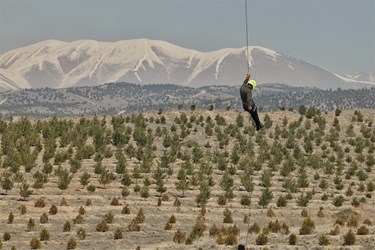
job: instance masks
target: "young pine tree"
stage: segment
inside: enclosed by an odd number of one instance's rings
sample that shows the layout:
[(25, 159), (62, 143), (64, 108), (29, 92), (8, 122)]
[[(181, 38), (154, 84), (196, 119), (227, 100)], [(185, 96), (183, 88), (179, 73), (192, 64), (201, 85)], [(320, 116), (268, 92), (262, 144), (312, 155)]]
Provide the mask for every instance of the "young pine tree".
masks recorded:
[(62, 192), (67, 189), (73, 177), (72, 175), (69, 175), (69, 171), (64, 169), (59, 172), (58, 187)]

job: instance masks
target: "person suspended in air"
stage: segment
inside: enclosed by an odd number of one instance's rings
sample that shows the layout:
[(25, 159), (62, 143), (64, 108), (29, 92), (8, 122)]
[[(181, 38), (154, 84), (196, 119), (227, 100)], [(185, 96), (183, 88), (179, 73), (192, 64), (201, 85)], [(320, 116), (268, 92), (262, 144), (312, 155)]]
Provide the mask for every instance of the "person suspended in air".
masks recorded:
[(264, 127), (262, 123), (260, 121), (258, 116), (257, 107), (254, 102), (252, 96), (252, 91), (256, 86), (256, 81), (254, 80), (250, 80), (250, 76), (251, 76), (250, 72), (247, 72), (245, 78), (245, 79), (240, 89), (240, 96), (242, 101), (243, 107), (245, 111), (249, 112), (256, 125), (256, 130), (258, 131)]

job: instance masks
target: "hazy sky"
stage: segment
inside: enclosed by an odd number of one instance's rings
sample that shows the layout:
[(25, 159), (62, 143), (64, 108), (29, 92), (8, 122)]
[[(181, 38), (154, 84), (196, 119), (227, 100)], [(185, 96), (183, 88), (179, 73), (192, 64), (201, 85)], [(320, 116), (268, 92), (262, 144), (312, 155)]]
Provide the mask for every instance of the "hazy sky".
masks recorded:
[[(92, 39), (100, 41), (114, 41), (141, 38), (163, 40), (184, 47), (204, 51), (210, 51), (228, 47), (237, 48), (246, 46), (245, 11), (245, 0), (0, 0), (0, 53), (48, 39), (71, 41), (85, 39)], [(375, 71), (375, 0), (247, 0), (248, 8), (249, 44), (266, 47), (306, 61), (340, 74)]]

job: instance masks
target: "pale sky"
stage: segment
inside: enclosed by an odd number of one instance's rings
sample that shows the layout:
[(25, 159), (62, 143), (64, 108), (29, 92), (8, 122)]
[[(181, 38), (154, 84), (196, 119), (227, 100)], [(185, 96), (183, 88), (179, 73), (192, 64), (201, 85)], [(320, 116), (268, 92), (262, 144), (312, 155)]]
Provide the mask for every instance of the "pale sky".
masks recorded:
[[(0, 0), (0, 53), (48, 39), (67, 41), (90, 39), (101, 41), (115, 41), (142, 38), (162, 40), (184, 47), (201, 51), (211, 51), (224, 48), (237, 48), (246, 46), (245, 0)], [(348, 74), (362, 71), (367, 72), (375, 71), (375, 0), (247, 0), (248, 9), (249, 45), (262, 46), (303, 60), (339, 74)]]

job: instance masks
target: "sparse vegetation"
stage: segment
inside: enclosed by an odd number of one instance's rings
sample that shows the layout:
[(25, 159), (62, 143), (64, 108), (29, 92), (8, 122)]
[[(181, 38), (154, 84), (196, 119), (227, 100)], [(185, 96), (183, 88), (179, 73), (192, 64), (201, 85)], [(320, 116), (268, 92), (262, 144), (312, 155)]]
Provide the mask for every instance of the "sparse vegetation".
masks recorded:
[(42, 241), (46, 241), (50, 240), (50, 235), (49, 231), (45, 228), (44, 227), (40, 233), (40, 240)]
[(344, 245), (348, 245), (350, 246), (355, 244), (356, 240), (356, 239), (355, 235), (351, 229), (347, 232), (348, 233), (344, 235)]
[(260, 233), (256, 239), (256, 244), (259, 245), (266, 245), (268, 242), (268, 237), (265, 233), (261, 233), (261, 235)]
[(294, 234), (290, 234), (289, 237), (289, 244), (292, 245), (296, 245), (297, 240), (297, 236)]
[(98, 232), (104, 232), (108, 231), (109, 227), (107, 223), (106, 219), (103, 219), (98, 225), (97, 223), (96, 230)]
[[(354, 113), (339, 106), (337, 113), (323, 113), (317, 108), (311, 108), (307, 105), (302, 115), (288, 106), (274, 113), (260, 113), (262, 122), (267, 120), (267, 127), (258, 133), (241, 112), (235, 111), (235, 105), (225, 104), (232, 109), (224, 112), (215, 104), (215, 109), (202, 111), (199, 102), (193, 111), (168, 112), (166, 107), (159, 116), (149, 112), (107, 117), (51, 118), (39, 120), (17, 118), (11, 121), (0, 120), (0, 175), (2, 179), (3, 201), (9, 205), (3, 207), (3, 243), (7, 247), (21, 247), (14, 239), (19, 237), (24, 238), (29, 230), (39, 241), (50, 241), (65, 245), (71, 236), (76, 237), (76, 244), (85, 239), (85, 245), (96, 242), (103, 235), (110, 235), (111, 240), (120, 240), (124, 231), (131, 231), (131, 235), (141, 233), (145, 244), (149, 244), (148, 235), (153, 234), (152, 239), (187, 244), (194, 248), (209, 234), (213, 245), (236, 245), (247, 231), (251, 234), (251, 244), (274, 246), (278, 234), (284, 238), (282, 244), (301, 245), (308, 241), (309, 247), (343, 244), (370, 247), (366, 240), (373, 231), (370, 211), (374, 198), (375, 184), (373, 166), (375, 131), (371, 122), (373, 110), (362, 110)], [(69, 237), (62, 241), (57, 235), (72, 230)], [(163, 228), (170, 231), (169, 239), (163, 238), (160, 233)], [(4, 243), (6, 231), (13, 238)], [(116, 228), (126, 221), (125, 229)], [(24, 228), (22, 232), (17, 229), (22, 223)], [(289, 216), (293, 216), (293, 222), (288, 222)], [(196, 220), (191, 220), (192, 216), (199, 216)], [(122, 241), (114, 241), (110, 244), (118, 244)], [(161, 247), (156, 243), (155, 248)]]
[(75, 238), (71, 237), (68, 241), (67, 244), (67, 249), (75, 249), (77, 246), (77, 242)]
[(31, 249), (39, 249), (41, 248), (41, 244), (40, 240), (36, 237), (33, 237), (30, 242), (30, 245)]

